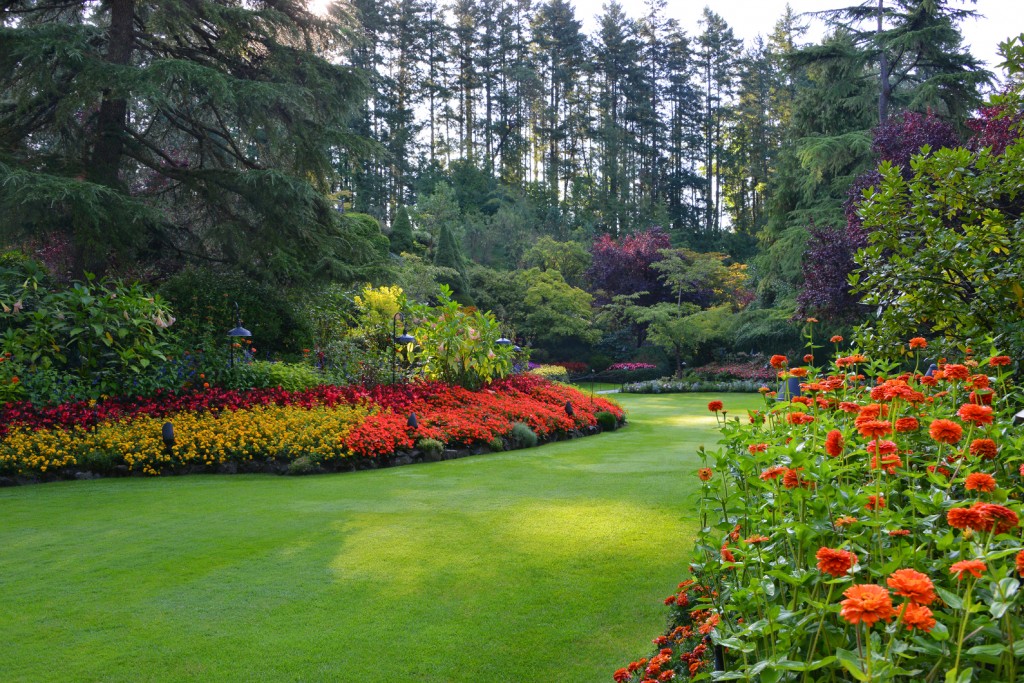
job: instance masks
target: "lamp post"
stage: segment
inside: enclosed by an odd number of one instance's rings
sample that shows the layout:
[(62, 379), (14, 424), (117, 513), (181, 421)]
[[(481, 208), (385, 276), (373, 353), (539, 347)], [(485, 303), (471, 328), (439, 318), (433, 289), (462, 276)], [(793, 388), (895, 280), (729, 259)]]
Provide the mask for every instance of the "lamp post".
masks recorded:
[(230, 344), (229, 367), (233, 367), (233, 362), (235, 339), (240, 338), (247, 338), (252, 336), (251, 332), (247, 329), (242, 327), (239, 307), (236, 301), (234, 304), (236, 311), (236, 326), (232, 329), (228, 331), (227, 335), (230, 340)]
[(403, 316), (403, 332), (401, 336), (397, 335), (397, 321), (402, 312), (398, 311), (393, 317), (393, 328), (392, 332), (393, 350), (392, 383), (396, 383), (397, 379), (396, 376), (398, 345), (407, 345), (415, 342), (416, 340), (414, 336), (408, 334), (406, 326), (406, 322)]

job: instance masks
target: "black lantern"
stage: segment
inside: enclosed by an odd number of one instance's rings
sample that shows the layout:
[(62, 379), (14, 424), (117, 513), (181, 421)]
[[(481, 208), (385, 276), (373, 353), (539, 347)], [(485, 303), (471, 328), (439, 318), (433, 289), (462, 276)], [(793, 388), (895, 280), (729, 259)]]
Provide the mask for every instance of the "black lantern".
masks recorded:
[(407, 422), (407, 426), (413, 430), (418, 429), (419, 426), (417, 417), (415, 413), (410, 413)]
[(574, 417), (574, 409), (572, 405), (571, 401), (567, 401), (564, 408), (566, 414), (570, 417)]
[(230, 346), (229, 367), (233, 367), (233, 361), (235, 341), (236, 338), (249, 338), (253, 334), (247, 329), (242, 327), (239, 306), (235, 301), (236, 317), (236, 326), (232, 329), (228, 331), (227, 335), (230, 339)]
[(162, 431), (161, 433), (164, 444), (169, 449), (175, 445), (176, 441), (173, 425), (171, 422), (166, 422), (162, 427)]
[(405, 346), (413, 344), (417, 341), (413, 335), (408, 334), (405, 320), (403, 316), (403, 331), (401, 335), (397, 335), (397, 319), (403, 314), (399, 310), (393, 317), (393, 325), (392, 336), (394, 343), (393, 353), (392, 384), (396, 383), (397, 379), (397, 375), (396, 371), (397, 367), (398, 345)]

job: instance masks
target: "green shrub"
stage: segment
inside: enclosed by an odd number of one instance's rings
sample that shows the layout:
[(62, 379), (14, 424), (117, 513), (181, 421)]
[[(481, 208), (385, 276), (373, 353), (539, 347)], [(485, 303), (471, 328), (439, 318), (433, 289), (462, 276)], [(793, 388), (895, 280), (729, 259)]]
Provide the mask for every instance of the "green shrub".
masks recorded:
[(280, 387), (288, 391), (299, 391), (311, 388), (323, 383), (323, 378), (316, 370), (306, 365), (292, 363), (260, 361), (236, 362), (232, 370), (228, 374), (226, 384), (233, 389)]
[(319, 470), (319, 464), (315, 459), (308, 455), (303, 455), (288, 464), (287, 474), (292, 475), (305, 475), (317, 473)]
[(496, 437), (492, 439), (487, 444), (491, 451), (495, 452), (499, 452), (504, 451), (505, 447), (504, 440), (500, 437)]
[(513, 423), (513, 427), (508, 435), (515, 448), (530, 448), (536, 446), (538, 441), (537, 434), (527, 424), (520, 422)]
[(616, 418), (612, 413), (605, 411), (600, 411), (594, 414), (598, 425), (602, 431), (612, 431), (616, 430), (618, 426), (618, 422)]
[(532, 373), (544, 377), (549, 380), (567, 383), (569, 382), (569, 376), (567, 371), (564, 367), (555, 365), (543, 365), (530, 371)]
[(426, 455), (431, 456), (437, 456), (443, 453), (444, 449), (444, 444), (437, 440), (429, 438), (422, 438), (416, 442), (416, 447)]

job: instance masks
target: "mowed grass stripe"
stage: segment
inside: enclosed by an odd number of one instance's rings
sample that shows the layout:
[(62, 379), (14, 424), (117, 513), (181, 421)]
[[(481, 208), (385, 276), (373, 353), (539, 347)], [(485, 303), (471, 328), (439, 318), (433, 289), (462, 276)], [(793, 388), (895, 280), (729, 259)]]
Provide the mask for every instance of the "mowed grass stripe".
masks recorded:
[[(394, 681), (455, 682), (605, 681), (629, 657), (645, 653), (666, 619), (662, 600), (681, 578), (694, 533), (696, 449), (717, 439), (705, 395), (616, 396), (630, 412), (631, 425), (619, 432), (527, 450), (387, 470), (296, 478), (257, 475), (213, 476), (68, 482), (0, 490), (0, 638), (5, 645), (0, 670), (2, 681)], [(760, 403), (759, 396), (725, 395), (726, 407), (737, 414)]]

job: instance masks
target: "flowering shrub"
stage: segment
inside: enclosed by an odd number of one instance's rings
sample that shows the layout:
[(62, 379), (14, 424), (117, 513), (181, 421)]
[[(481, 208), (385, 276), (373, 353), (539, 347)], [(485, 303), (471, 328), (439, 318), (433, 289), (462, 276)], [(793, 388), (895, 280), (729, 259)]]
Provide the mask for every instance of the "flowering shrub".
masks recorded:
[(576, 361), (564, 361), (562, 362), (555, 362), (550, 365), (562, 366), (570, 375), (579, 375), (586, 374), (589, 370), (587, 363)]
[(556, 381), (565, 382), (569, 382), (569, 372), (561, 365), (541, 365), (529, 371), (530, 373)]
[[(417, 439), (434, 439), (449, 446), (473, 446), (508, 437), (515, 423), (525, 423), (542, 439), (598, 425), (596, 413), (606, 411), (623, 420), (623, 409), (606, 399), (588, 397), (571, 387), (554, 384), (536, 376), (520, 375), (493, 382), (478, 392), (437, 382), (367, 387), (321, 386), (293, 393), (279, 388), (232, 392), (215, 388), (200, 392), (93, 401), (47, 407), (10, 403), (0, 408), (0, 472), (25, 476), (90, 468), (102, 461), (104, 472), (121, 465), (130, 471), (153, 474), (252, 461), (276, 460), (291, 462), (302, 456), (320, 464), (351, 458), (376, 458), (412, 448)], [(174, 425), (175, 443), (165, 445), (160, 431), (167, 420)], [(408, 426), (408, 414), (416, 413), (418, 426)], [(565, 405), (572, 402), (571, 416)]]
[(776, 371), (770, 368), (766, 360), (762, 357), (743, 362), (712, 363), (693, 369), (692, 372), (700, 379), (706, 381), (718, 381), (741, 380), (764, 382), (773, 382), (776, 378)]
[(1024, 650), (1024, 547), (1020, 519), (1024, 489), (1024, 437), (1008, 429), (1014, 409), (1008, 356), (945, 364), (931, 377), (909, 372), (885, 377), (884, 366), (855, 354), (835, 360), (828, 372), (800, 366), (783, 372), (801, 378), (802, 395), (788, 402), (771, 401), (742, 421), (722, 421), (722, 448), (703, 454), (703, 467), (694, 473), (702, 489), (696, 561), (690, 566), (693, 577), (665, 602), (673, 608), (668, 632), (654, 640), (658, 653), (613, 673), (615, 682), (700, 677), (717, 680), (884, 681), (1019, 681)]
[(613, 371), (631, 371), (655, 369), (657, 366), (651, 363), (639, 362), (620, 362), (609, 366), (606, 370)]

